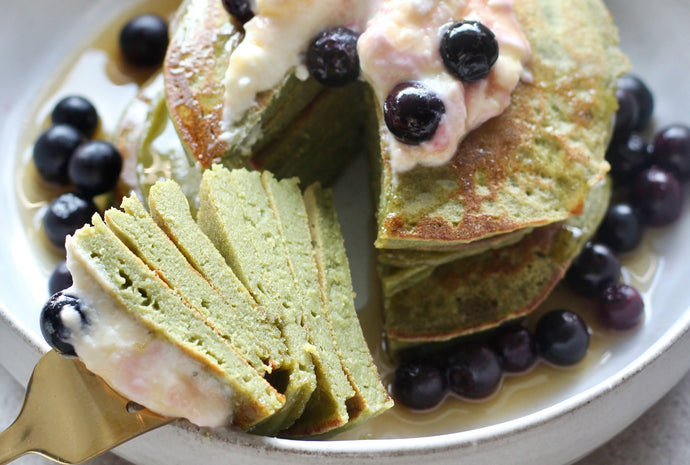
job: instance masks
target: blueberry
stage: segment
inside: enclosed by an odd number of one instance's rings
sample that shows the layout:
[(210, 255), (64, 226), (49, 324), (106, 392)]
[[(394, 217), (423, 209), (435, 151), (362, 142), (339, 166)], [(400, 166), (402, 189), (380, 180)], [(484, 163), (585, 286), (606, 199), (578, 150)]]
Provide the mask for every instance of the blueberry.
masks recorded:
[(631, 193), (631, 201), (640, 213), (640, 218), (643, 224), (654, 226), (665, 226), (675, 221), (681, 216), (683, 202), (682, 187), (677, 178), (669, 171), (654, 166), (638, 174), (632, 186)]
[(407, 362), (401, 364), (396, 368), (391, 386), (391, 394), (395, 401), (408, 408), (416, 410), (424, 410), (432, 408), (436, 406), (442, 401), (446, 394), (446, 382), (443, 370), (436, 365), (431, 363)]
[(451, 25), (442, 35), (440, 49), (441, 56), (447, 69), (451, 74), (465, 82), (474, 82), (486, 77), (497, 60), (499, 52), (498, 43), (493, 32), (488, 27), (477, 21), (460, 21)]
[(77, 313), (80, 319), (82, 326), (88, 324), (87, 320), (83, 311), (82, 312), (80, 301), (74, 297), (61, 292), (53, 295), (43, 307), (40, 317), (40, 326), (43, 337), (49, 345), (58, 351), (66, 355), (76, 355), (73, 346), (68, 341), (71, 335), (71, 331), (65, 324), (63, 312), (67, 310), (71, 310)]
[(86, 138), (91, 138), (94, 134), (98, 125), (99, 119), (97, 111), (91, 102), (84, 98), (79, 96), (69, 96), (59, 101), (54, 108), (51, 115), (52, 124), (65, 124), (73, 127), (81, 132)]
[(119, 40), (120, 48), (126, 61), (136, 66), (148, 67), (159, 66), (164, 59), (169, 41), (168, 34), (168, 26), (165, 20), (158, 16), (151, 14), (143, 14), (132, 19), (124, 26), (120, 33)]
[(235, 18), (242, 24), (247, 22), (253, 18), (254, 14), (252, 10), (250, 0), (222, 0), (223, 5), (226, 10)]
[(629, 185), (638, 173), (652, 165), (652, 149), (645, 138), (637, 133), (633, 132), (626, 138), (612, 141), (606, 153), (606, 158), (611, 166), (611, 173), (614, 180), (617, 184), (624, 185)]
[(642, 320), (644, 316), (644, 303), (638, 291), (634, 288), (628, 285), (620, 283), (615, 283), (607, 288), (598, 296), (597, 303), (597, 308), (599, 317), (603, 324), (608, 328), (618, 330), (626, 330), (637, 326)]
[(308, 47), (306, 59), (306, 65), (311, 75), (322, 84), (329, 87), (340, 87), (354, 81), (358, 78), (360, 71), (359, 59), (357, 49), (357, 43), (358, 35), (353, 31), (344, 27), (335, 27), (323, 31), (314, 38)]
[(679, 180), (684, 181), (690, 179), (690, 127), (684, 125), (676, 124), (665, 128), (657, 133), (654, 140), (653, 157), (655, 164), (672, 172)]
[(499, 330), (492, 344), (504, 371), (511, 373), (521, 373), (526, 371), (533, 366), (537, 359), (538, 353), (536, 342), (533, 335), (525, 327), (518, 325), (511, 325)]
[(631, 90), (624, 89), (618, 89), (616, 92), (616, 97), (618, 101), (618, 109), (616, 113), (613, 135), (613, 140), (616, 141), (627, 139), (632, 131), (637, 127), (639, 120), (639, 105), (636, 97)]
[(535, 335), (540, 353), (545, 360), (555, 365), (562, 366), (574, 365), (583, 359), (586, 354), (589, 344), (589, 329), (580, 316), (573, 312), (566, 310), (552, 310), (541, 317), (536, 324)]
[(56, 265), (51, 274), (48, 281), (48, 286), (49, 294), (53, 295), (72, 286), (73, 282), (72, 276), (66, 264), (66, 260), (62, 260)]
[(70, 179), (80, 192), (88, 196), (95, 196), (110, 191), (116, 186), (122, 167), (122, 158), (120, 153), (112, 144), (102, 141), (90, 141), (81, 145), (75, 152), (69, 162), (68, 171)]
[(635, 249), (641, 241), (643, 229), (637, 212), (629, 203), (617, 203), (609, 206), (605, 216), (599, 228), (597, 236), (598, 241), (605, 244), (618, 254), (629, 252)]
[(384, 117), (387, 127), (395, 137), (405, 143), (413, 145), (430, 140), (434, 135), (445, 112), (445, 106), (437, 95), (421, 83), (415, 82), (406, 82), (396, 86), (390, 93), (384, 103)]
[(84, 225), (90, 222), (91, 218), (97, 211), (97, 207), (90, 199), (86, 199), (74, 193), (66, 193), (58, 197), (51, 202), (43, 218), (43, 226), (46, 234), (51, 243), (63, 249), (64, 245), (65, 237)]
[(446, 367), (449, 389), (459, 396), (470, 399), (479, 399), (487, 397), (497, 390), (502, 379), (502, 369), (497, 355), (486, 344), (465, 344), (454, 348), (449, 355)]
[(644, 129), (649, 123), (653, 114), (654, 106), (654, 99), (652, 93), (643, 81), (637, 76), (630, 74), (625, 74), (618, 79), (618, 88), (628, 91), (634, 95), (638, 104), (638, 111), (639, 109), (637, 125), (632, 129), (639, 130)]
[(47, 181), (60, 184), (69, 184), (68, 167), (69, 161), (78, 146), (82, 144), (85, 140), (83, 136), (78, 130), (71, 126), (61, 124), (52, 126), (43, 132), (38, 138), (33, 149), (33, 160), (36, 168), (41, 177)]
[(606, 245), (599, 243), (587, 243), (583, 249), (573, 262), (566, 275), (566, 280), (573, 290), (581, 295), (588, 297), (594, 297), (611, 284), (617, 281), (620, 275), (621, 267), (619, 260), (611, 249)]

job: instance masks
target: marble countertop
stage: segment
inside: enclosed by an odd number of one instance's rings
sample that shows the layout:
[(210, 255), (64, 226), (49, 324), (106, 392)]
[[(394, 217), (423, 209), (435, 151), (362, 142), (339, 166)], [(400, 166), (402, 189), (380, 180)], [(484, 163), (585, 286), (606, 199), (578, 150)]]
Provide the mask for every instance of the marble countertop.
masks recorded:
[[(690, 372), (681, 380), (679, 384), (655, 405), (631, 425), (608, 443), (576, 463), (576, 465), (674, 465), (690, 463)], [(0, 366), (0, 429), (4, 429), (14, 420), (21, 406), (24, 389)], [(112, 454), (107, 454), (89, 462), (88, 465), (132, 465)], [(27, 455), (12, 463), (19, 465), (46, 465), (53, 462), (35, 455)]]

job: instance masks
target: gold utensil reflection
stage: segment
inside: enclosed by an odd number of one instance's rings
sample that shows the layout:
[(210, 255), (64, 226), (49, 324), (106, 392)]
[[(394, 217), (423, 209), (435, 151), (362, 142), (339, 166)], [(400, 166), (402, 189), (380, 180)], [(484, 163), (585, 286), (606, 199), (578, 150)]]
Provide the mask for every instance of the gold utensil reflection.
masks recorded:
[(78, 359), (62, 356), (51, 350), (39, 360), (30, 379), (21, 411), (13, 424), (0, 434), (0, 465), (5, 464), (27, 453), (36, 453), (58, 463), (77, 464), (99, 455), (132, 438), (174, 420), (159, 416), (139, 406), (116, 393), (98, 377), (87, 370)]

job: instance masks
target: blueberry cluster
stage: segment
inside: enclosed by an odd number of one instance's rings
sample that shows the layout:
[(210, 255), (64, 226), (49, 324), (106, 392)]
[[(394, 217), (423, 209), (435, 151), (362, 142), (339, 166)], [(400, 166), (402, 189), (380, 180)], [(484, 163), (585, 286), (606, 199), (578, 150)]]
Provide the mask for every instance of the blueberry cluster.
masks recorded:
[(606, 156), (611, 166), (611, 172), (617, 191), (618, 201), (612, 205), (600, 233), (601, 240), (621, 254), (634, 249), (638, 242), (643, 226), (664, 226), (672, 223), (680, 217), (683, 203), (683, 182), (690, 180), (690, 127), (682, 124), (674, 124), (657, 131), (650, 144), (640, 132), (647, 129), (653, 113), (654, 103), (653, 96), (644, 82), (634, 75), (629, 74), (620, 78), (616, 95), (619, 103), (614, 134)]
[[(121, 155), (113, 145), (103, 140), (92, 140), (98, 129), (99, 115), (93, 104), (84, 97), (75, 95), (62, 98), (51, 111), (51, 126), (39, 135), (33, 149), (33, 162), (41, 178), (51, 184), (74, 187), (73, 191), (60, 195), (51, 201), (46, 210), (42, 222), (44, 231), (50, 242), (59, 248), (64, 248), (65, 237), (91, 220), (92, 215), (98, 211), (93, 197), (110, 192), (117, 184), (123, 163)], [(158, 66), (162, 63), (168, 44), (168, 27), (165, 20), (151, 13), (134, 17), (126, 23), (120, 32), (119, 42), (122, 55), (128, 63), (138, 67)], [(49, 279), (48, 286), (51, 295), (72, 285), (72, 278), (63, 259), (54, 269)]]
[(93, 198), (114, 189), (122, 166), (122, 159), (117, 149), (107, 142), (89, 139), (95, 134), (99, 120), (97, 112), (91, 102), (81, 96), (68, 96), (57, 103), (51, 114), (52, 125), (39, 136), (33, 148), (33, 160), (38, 173), (47, 182), (60, 185), (72, 185), (75, 191), (62, 194), (51, 201), (43, 218), (43, 227), (47, 237), (56, 247), (63, 248), (66, 236), (82, 225), (89, 222), (91, 217), (97, 210)]
[[(432, 139), (445, 112), (445, 106), (438, 95), (421, 82), (413, 81), (400, 83), (391, 90), (384, 103), (383, 109), (384, 119), (388, 128), (397, 139), (409, 145), (416, 145)], [(464, 82), (475, 82), (487, 76), (498, 57), (498, 44), (492, 31), (478, 21), (458, 21), (446, 29), (441, 38), (440, 52), (447, 71)], [(357, 48), (358, 35), (353, 31), (344, 27), (335, 27), (323, 31), (312, 40), (306, 54), (306, 65), (311, 75), (322, 84), (329, 87), (341, 87), (354, 81), (359, 77), (360, 69)], [(223, 3), (234, 17), (243, 22), (241, 10), (249, 8), (247, 2), (242, 0), (228, 0)]]
[(583, 359), (589, 346), (589, 330), (584, 320), (571, 311), (558, 309), (545, 313), (538, 321), (534, 332), (519, 324), (505, 325), (484, 340), (474, 340), (462, 341), (449, 349), (428, 353), (423, 348), (412, 355), (404, 355), (404, 361), (396, 368), (390, 388), (391, 394), (399, 404), (414, 410), (425, 410), (435, 407), (449, 394), (465, 399), (478, 400), (489, 397), (499, 389), (505, 373), (520, 374), (528, 371), (541, 359), (556, 366), (571, 366)]
[(619, 107), (616, 117), (614, 134), (606, 156), (610, 164), (615, 189), (614, 196), (616, 200), (609, 208), (596, 236), (596, 242), (585, 249), (569, 272), (569, 277), (575, 288), (582, 290), (583, 282), (589, 280), (585, 294), (596, 299), (600, 318), (606, 327), (617, 329), (626, 329), (636, 326), (642, 320), (644, 313), (643, 302), (638, 292), (629, 286), (618, 283), (619, 265), (615, 254), (624, 254), (635, 250), (641, 241), (644, 228), (665, 226), (674, 222), (681, 216), (683, 204), (683, 182), (690, 180), (690, 127), (682, 124), (672, 124), (656, 132), (650, 144), (640, 132), (647, 130), (654, 111), (654, 98), (646, 84), (637, 76), (628, 74), (619, 78), (617, 96)]
[[(389, 94), (384, 103), (383, 111), (385, 123), (393, 135), (400, 141), (409, 145), (417, 145), (432, 139), (445, 112), (445, 108), (439, 96), (424, 84), (416, 81), (398, 84)], [(498, 58), (498, 42), (490, 29), (478, 21), (458, 21), (449, 26), (441, 36), (440, 54), (447, 71), (463, 82), (470, 83), (486, 78)]]

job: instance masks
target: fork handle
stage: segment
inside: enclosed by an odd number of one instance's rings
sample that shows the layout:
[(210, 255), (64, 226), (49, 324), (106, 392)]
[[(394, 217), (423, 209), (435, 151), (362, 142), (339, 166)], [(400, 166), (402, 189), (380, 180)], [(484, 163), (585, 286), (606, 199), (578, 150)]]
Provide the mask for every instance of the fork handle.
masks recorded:
[(7, 429), (0, 434), (0, 465), (4, 465), (30, 452), (35, 451), (31, 442), (31, 429), (22, 421), (20, 416)]

